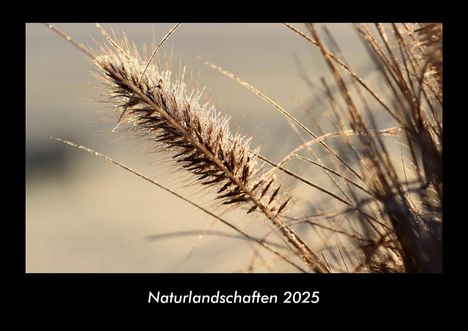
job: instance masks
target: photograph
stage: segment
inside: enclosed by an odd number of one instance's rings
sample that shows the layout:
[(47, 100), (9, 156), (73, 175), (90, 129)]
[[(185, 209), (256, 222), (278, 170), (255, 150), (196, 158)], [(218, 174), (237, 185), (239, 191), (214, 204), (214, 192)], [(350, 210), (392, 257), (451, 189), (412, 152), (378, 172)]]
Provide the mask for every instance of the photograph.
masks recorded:
[[(53, 23), (25, 22), (25, 274), (230, 274), (234, 273), (277, 274), (309, 273), (336, 274), (443, 273), (443, 142), (443, 23), (300, 23)], [(153, 291), (148, 295), (156, 300), (164, 295)], [(318, 293), (312, 291), (306, 297), (318, 300)], [(255, 298), (261, 302), (263, 293), (256, 291)]]

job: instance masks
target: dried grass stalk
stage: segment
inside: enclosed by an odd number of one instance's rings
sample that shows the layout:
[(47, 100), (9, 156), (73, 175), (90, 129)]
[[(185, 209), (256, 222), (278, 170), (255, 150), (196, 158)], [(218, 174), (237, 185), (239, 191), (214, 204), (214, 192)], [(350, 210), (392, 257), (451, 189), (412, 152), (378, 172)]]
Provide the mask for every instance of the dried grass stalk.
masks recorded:
[[(216, 189), (217, 199), (224, 205), (246, 206), (248, 212), (259, 211), (267, 216), (299, 253), (301, 257), (311, 269), (317, 272), (328, 272), (328, 268), (322, 263), (312, 251), (281, 218), (281, 214), (285, 209), (291, 198), (282, 190), (275, 177), (263, 174), (255, 159), (258, 152), (250, 149), (251, 138), (247, 139), (230, 131), (228, 126), (229, 118), (222, 116), (207, 102), (203, 102), (203, 91), (188, 90), (183, 75), (177, 79), (171, 81), (171, 71), (160, 71), (157, 65), (147, 63), (142, 59), (137, 50), (124, 40), (118, 48), (104, 47), (93, 57), (106, 84), (110, 102), (116, 106), (116, 110), (126, 115), (121, 120), (132, 125), (134, 129), (151, 140), (159, 149), (169, 151), (178, 166), (194, 175), (198, 183)], [(124, 54), (118, 49), (125, 49)]]

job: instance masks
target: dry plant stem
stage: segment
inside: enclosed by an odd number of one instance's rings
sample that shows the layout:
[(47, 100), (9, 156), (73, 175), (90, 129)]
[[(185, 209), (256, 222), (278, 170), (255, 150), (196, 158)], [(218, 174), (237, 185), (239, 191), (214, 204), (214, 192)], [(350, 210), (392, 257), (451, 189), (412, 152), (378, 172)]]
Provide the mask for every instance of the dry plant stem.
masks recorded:
[(43, 23), (44, 25), (57, 34), (63, 38), (77, 48), (82, 52), (89, 58), (94, 60), (94, 55), (87, 47), (80, 43), (79, 43), (59, 29), (53, 25), (49, 23)]
[(308, 162), (322, 168), (323, 169), (335, 175), (340, 178), (341, 178), (350, 184), (361, 190), (366, 193), (372, 196), (372, 193), (368, 190), (345, 176), (330, 168), (315, 161), (297, 154), (293, 154), (293, 157), (303, 161)]
[[(322, 76), (321, 80), (325, 93), (329, 101), (329, 105), (333, 115), (335, 116), (335, 128), (342, 132), (346, 131), (344, 122), (340, 114), (345, 110), (339, 111), (338, 108), (342, 109), (341, 108), (338, 103), (325, 79)], [(351, 152), (355, 157), (356, 159), (360, 159), (360, 155), (347, 136), (345, 136), (344, 142), (346, 146)]]
[(321, 50), (322, 54), (325, 59), (328, 66), (333, 75), (336, 82), (337, 82), (338, 86), (343, 98), (348, 106), (350, 114), (359, 116), (355, 105), (351, 97), (344, 81), (338, 71), (332, 63), (330, 59), (331, 58), (330, 54), (320, 40), (316, 31), (313, 24), (308, 25), (308, 26), (315, 40), (317, 47)]
[(243, 236), (249, 240), (256, 242), (263, 247), (279, 257), (299, 270), (303, 272), (307, 272), (304, 269), (271, 247), (270, 245), (259, 239), (251, 236), (240, 229), (192, 201), (173, 191), (142, 174), (119, 162), (90, 148), (77, 144), (67, 140), (55, 137), (48, 137), (51, 139), (76, 148), (98, 157), (103, 159), (139, 177), (164, 190), (182, 200), (197, 208), (216, 219)]
[(386, 225), (378, 220), (374, 217), (366, 213), (361, 209), (357, 206), (354, 205), (330, 191), (325, 189), (319, 185), (315, 184), (310, 181), (291, 171), (283, 167), (278, 165), (272, 161), (262, 156), (257, 154), (257, 157), (267, 163), (277, 168), (283, 172), (296, 179), (324, 193), (341, 202), (351, 208), (349, 210), (357, 211), (367, 218), (367, 219), (371, 220), (384, 227), (386, 227)]
[(171, 116), (165, 110), (160, 107), (144, 93), (116, 70), (111, 65), (103, 66), (103, 70), (109, 72), (118, 83), (123, 85), (137, 95), (148, 105), (157, 112), (179, 132), (180, 132), (189, 143), (214, 163), (230, 180), (237, 187), (245, 194), (254, 205), (262, 211), (282, 233), (287, 239), (299, 252), (304, 262), (315, 272), (329, 272), (328, 268), (323, 264), (315, 254), (300, 237), (269, 208), (259, 200), (255, 194), (250, 190), (210, 151), (200, 143), (182, 126)]
[(241, 236), (220, 231), (212, 230), (202, 230), (204, 231), (196, 230), (187, 230), (185, 231), (179, 231), (163, 233), (159, 233), (147, 236), (146, 239), (148, 241), (152, 241), (168, 239), (175, 237), (186, 236), (200, 236), (211, 235), (221, 237), (237, 239), (244, 240), (252, 240), (252, 237), (256, 242), (261, 241), (270, 246), (275, 247), (280, 249), (284, 249), (284, 245), (263, 239), (256, 238), (252, 236), (250, 237)]
[(258, 158), (267, 163), (277, 168), (288, 175), (324, 193), (344, 203), (350, 207), (349, 203), (332, 192), (325, 189), (318, 185), (313, 183), (297, 174), (287, 169), (260, 155), (257, 155)]
[[(330, 59), (337, 63), (362, 86), (367, 90), (376, 101), (398, 122), (403, 125), (404, 123), (391, 109), (379, 95), (366, 83), (346, 64), (331, 53), (330, 52), (326, 52)], [(293, 31), (313, 44), (313, 45), (318, 46), (317, 41), (311, 38), (295, 27), (288, 23), (284, 23), (284, 25)]]
[[(309, 24), (308, 27), (324, 57), (328, 66), (334, 77), (337, 83), (342, 96), (348, 106), (349, 114), (351, 117), (351, 123), (355, 126), (358, 131), (368, 137), (371, 136), (369, 131), (356, 107), (343, 79), (331, 60), (330, 54), (322, 43), (317, 33), (313, 24)], [(379, 158), (383, 158), (382, 162), (385, 166), (394, 183), (398, 182), (395, 172), (388, 157), (388, 153), (385, 151), (383, 143), (378, 139), (377, 139), (384, 153), (376, 153)]]
[[(345, 137), (358, 134), (353, 130), (348, 130), (339, 132), (324, 134), (317, 138), (305, 142), (293, 150), (282, 159), (272, 170), (278, 169), (283, 170), (282, 166), (293, 158), (295, 158), (306, 160), (297, 153), (306, 148), (308, 148), (313, 144), (320, 140), (333, 137)], [(354, 181), (322, 164), (313, 160), (307, 159), (307, 161), (330, 172), (339, 177), (342, 178), (350, 184), (360, 189), (369, 194), (371, 194), (370, 192)], [(389, 129), (377, 131), (371, 131), (371, 135), (387, 135), (392, 136), (397, 134), (395, 133), (401, 129), (399, 128), (389, 128)]]
[[(351, 130), (342, 130), (344, 131), (326, 133), (316, 138), (310, 140), (303, 143), (293, 150), (286, 155), (278, 164), (278, 165), (282, 166), (295, 156), (294, 155), (298, 153), (302, 150), (309, 147), (314, 144), (320, 142), (318, 141), (324, 140), (329, 138), (342, 137), (346, 137), (358, 135), (357, 131)], [(377, 135), (381, 135), (396, 136), (401, 129), (396, 127), (386, 129), (377, 131), (372, 131), (369, 133), (373, 136)]]

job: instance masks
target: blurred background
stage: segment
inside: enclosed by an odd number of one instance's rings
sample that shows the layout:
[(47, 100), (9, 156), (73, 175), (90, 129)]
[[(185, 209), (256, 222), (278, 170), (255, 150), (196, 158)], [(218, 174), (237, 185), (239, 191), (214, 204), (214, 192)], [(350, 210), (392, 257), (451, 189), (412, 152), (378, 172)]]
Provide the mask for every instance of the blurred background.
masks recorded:
[[(50, 140), (49, 136), (59, 137), (90, 147), (123, 163), (220, 214), (225, 211), (217, 209), (211, 198), (181, 174), (173, 171), (166, 155), (148, 155), (145, 151), (147, 142), (111, 131), (117, 120), (109, 105), (99, 102), (104, 99), (93, 75), (93, 66), (81, 52), (41, 24), (26, 24), (26, 156), (27, 179), (26, 202), (26, 272), (53, 272), (245, 272), (253, 257), (249, 244), (237, 238), (207, 235), (200, 238), (197, 234), (206, 230), (230, 233), (226, 227), (179, 199), (129, 173), (94, 156)], [(171, 59), (176, 72), (181, 62), (193, 75), (192, 85), (198, 87), (205, 86), (218, 110), (232, 117), (231, 128), (247, 135), (254, 135), (253, 146), (261, 145), (263, 154), (277, 162), (289, 151), (300, 142), (285, 120), (268, 104), (238, 84), (196, 60), (196, 55), (230, 70), (268, 95), (300, 119), (308, 111), (320, 111), (319, 107), (313, 108), (314, 97), (306, 80), (319, 85), (321, 76), (328, 76), (327, 69), (318, 51), (282, 24), (198, 24), (183, 24), (161, 49), (161, 59)], [(368, 61), (352, 27), (347, 24), (327, 24), (353, 66), (365, 72)], [(174, 24), (102, 24), (109, 32), (111, 28), (118, 34), (122, 31), (139, 46), (150, 45), (154, 36), (158, 42)], [(91, 46), (102, 43), (103, 39), (94, 24), (60, 24), (55, 24), (77, 40)], [(264, 219), (247, 217), (242, 213), (230, 211), (225, 214), (227, 219), (249, 233), (257, 233), (268, 228)], [(288, 266), (273, 262), (268, 265), (259, 264), (252, 271), (291, 271)], [(176, 235), (151, 240), (150, 236), (169, 233)]]

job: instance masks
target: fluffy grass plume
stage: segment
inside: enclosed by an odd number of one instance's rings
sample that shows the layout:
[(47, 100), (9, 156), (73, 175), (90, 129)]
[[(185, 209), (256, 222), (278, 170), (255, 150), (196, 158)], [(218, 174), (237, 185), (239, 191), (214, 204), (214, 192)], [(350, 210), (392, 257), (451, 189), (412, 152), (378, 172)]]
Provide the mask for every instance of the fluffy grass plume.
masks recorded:
[(296, 249), (303, 260), (316, 272), (325, 272), (329, 270), (290, 227), (282, 220), (281, 215), (290, 201), (289, 195), (284, 193), (274, 176), (262, 173), (257, 163), (258, 148), (255, 152), (250, 149), (250, 139), (231, 133), (228, 124), (229, 118), (218, 113), (214, 107), (207, 102), (203, 102), (203, 92), (198, 90), (189, 90), (184, 81), (184, 74), (173, 80), (171, 71), (167, 70), (163, 71), (146, 59), (142, 59), (138, 51), (124, 40), (116, 43), (116, 46), (103, 47), (93, 58), (106, 84), (109, 102), (115, 105), (115, 109), (122, 114), (122, 121), (132, 125), (135, 130), (143, 135), (153, 143), (157, 149), (168, 151), (180, 169), (191, 173), (201, 185), (214, 188), (218, 200), (224, 205), (246, 206), (248, 213), (258, 211), (264, 214)]

